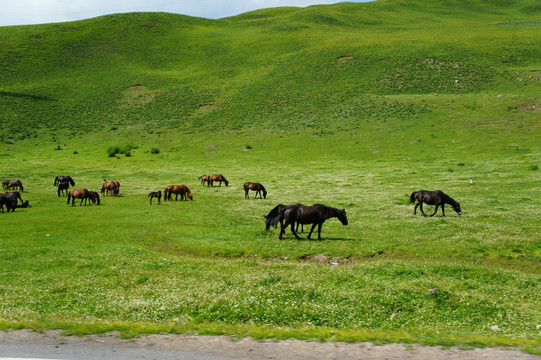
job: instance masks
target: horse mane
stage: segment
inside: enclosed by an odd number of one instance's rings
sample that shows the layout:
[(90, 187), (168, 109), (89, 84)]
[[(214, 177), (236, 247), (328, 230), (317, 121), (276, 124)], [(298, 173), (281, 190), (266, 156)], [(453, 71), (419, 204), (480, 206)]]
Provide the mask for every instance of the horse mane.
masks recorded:
[(266, 217), (267, 222), (271, 225), (271, 226), (276, 227), (278, 223), (283, 215), (283, 214), (285, 207), (283, 204), (279, 204), (272, 209)]
[(452, 198), (443, 192), (444, 191), (439, 190), (443, 199), (445, 203), (449, 203), (450, 204), (454, 207), (456, 207), (458, 205), (457, 201), (456, 201)]

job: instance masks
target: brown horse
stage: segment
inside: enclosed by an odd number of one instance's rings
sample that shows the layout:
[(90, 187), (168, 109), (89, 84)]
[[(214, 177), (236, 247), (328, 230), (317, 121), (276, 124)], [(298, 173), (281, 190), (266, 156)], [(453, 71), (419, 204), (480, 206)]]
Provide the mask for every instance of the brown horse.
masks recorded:
[(435, 205), (435, 211), (429, 216), (431, 217), (435, 215), (440, 205), (442, 209), (442, 216), (445, 216), (444, 207), (445, 204), (450, 204), (457, 213), (459, 215), (461, 215), (460, 203), (457, 202), (449, 196), (439, 190), (433, 191), (422, 190), (411, 193), (410, 198), (410, 203), (417, 201), (417, 203), (414, 208), (414, 215), (416, 215), (416, 211), (419, 206), (422, 214), (426, 217), (426, 215), (423, 210), (422, 204), (425, 203), (429, 205)]
[(193, 201), (193, 196), (190, 190), (187, 186), (183, 184), (184, 185), (171, 185), (166, 188), (164, 192), (164, 200), (166, 199), (171, 201), (172, 199), (172, 194), (175, 194), (175, 200), (178, 200), (178, 195), (182, 196), (181, 197), (181, 200), (187, 200), (188, 198)]
[(20, 189), (20, 191), (24, 191), (24, 189), (21, 181), (17, 179), (11, 181), (8, 187), (8, 189)]
[(219, 174), (213, 174), (212, 176), (211, 174), (208, 180), (208, 186), (213, 186), (213, 184), (215, 181), (219, 181), (219, 186), (221, 186), (222, 181), (224, 182), (227, 187), (229, 183), (228, 181), (223, 175)]
[(111, 195), (111, 194), (116, 197), (119, 193), (120, 183), (117, 181), (106, 181), (104, 178), (104, 184), (102, 185), (101, 194), (106, 194)]
[(279, 239), (282, 240), (282, 235), (289, 224), (292, 224), (291, 230), (297, 239), (301, 239), (294, 230), (293, 225), (295, 222), (303, 224), (313, 224), (307, 238), (309, 239), (317, 224), (318, 226), (318, 240), (321, 240), (321, 229), (324, 222), (330, 218), (337, 217), (343, 225), (348, 225), (348, 222), (345, 209), (338, 209), (320, 204), (316, 204), (311, 206), (302, 206), (300, 205), (289, 207), (281, 211), (280, 215), (284, 222), (281, 228)]
[(152, 203), (152, 199), (154, 198), (158, 198), (158, 204), (162, 204), (161, 203), (162, 192), (160, 191), (156, 191), (158, 192), (150, 192), (148, 196), (150, 199), (150, 206)]
[(22, 200), (20, 192), (16, 190), (12, 190), (10, 191), (6, 191), (5, 194), (11, 194), (9, 193), (15, 194), (16, 198), (21, 201), (22, 204), (24, 204), (24, 201)]
[(205, 186), (204, 185), (206, 181), (208, 185), (210, 175), (203, 175), (198, 178), (201, 180), (201, 186)]
[(8, 189), (10, 184), (11, 180), (7, 179), (3, 179), (1, 180), (3, 189), (6, 190)]
[[(257, 198), (258, 193), (260, 197), (260, 199), (264, 198), (266, 199), (267, 192), (263, 185), (260, 183), (247, 182), (243, 185), (245, 193), (245, 198), (249, 198), (249, 190), (251, 190), (256, 191), (255, 198)], [(263, 197), (260, 195), (263, 194)]]
[(68, 206), (71, 198), (72, 204), (73, 207), (74, 205), (75, 198), (81, 199), (80, 207), (82, 205), (83, 201), (85, 202), (85, 206), (86, 206), (87, 200), (92, 201), (92, 198), (90, 192), (86, 189), (74, 189), (69, 192), (67, 202)]

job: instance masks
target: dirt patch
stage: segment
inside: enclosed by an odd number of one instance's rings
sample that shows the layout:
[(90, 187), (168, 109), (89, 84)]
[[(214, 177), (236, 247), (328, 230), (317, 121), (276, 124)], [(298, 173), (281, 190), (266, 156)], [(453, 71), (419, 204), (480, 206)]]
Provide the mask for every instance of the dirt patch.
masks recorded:
[[(364, 359), (368, 360), (385, 359), (422, 360), (442, 359), (453, 360), (480, 360), (484, 359), (499, 360), (534, 360), (539, 359), (536, 355), (527, 354), (517, 350), (508, 350), (496, 348), (474, 349), (465, 350), (457, 348), (443, 348), (435, 346), (431, 347), (412, 344), (397, 344), (375, 345), (369, 342), (357, 343), (322, 342), (293, 340), (273, 341), (257, 341), (250, 338), (234, 339), (224, 336), (164, 335), (149, 335), (127, 340), (118, 338), (118, 334), (91, 335), (82, 337), (62, 335), (61, 331), (53, 330), (40, 333), (23, 330), (0, 332), (0, 347), (14, 345), (39, 345), (54, 346), (53, 353), (76, 353), (80, 355), (102, 353), (108, 350), (113, 352), (115, 358), (130, 358), (121, 356), (128, 351), (138, 350), (142, 353), (137, 358), (171, 358), (164, 355), (176, 354), (175, 358), (202, 358), (261, 359), (283, 359), (302, 360), (315, 359), (322, 360), (339, 359), (343, 360)], [(147, 354), (150, 348), (151, 353)]]
[(336, 58), (337, 61), (344, 60), (354, 59), (356, 57), (349, 55), (345, 55), (347, 56), (341, 56)]
[(318, 264), (329, 265), (333, 266), (338, 265), (344, 265), (363, 261), (385, 254), (384, 250), (374, 252), (366, 253), (364, 257), (357, 257), (349, 256), (344, 258), (340, 257), (330, 257), (324, 254), (306, 254), (299, 257), (298, 260), (306, 261)]
[(217, 104), (201, 104), (197, 107), (202, 108), (221, 108), (221, 105)]
[(138, 84), (129, 87), (125, 89), (122, 93), (122, 97), (120, 101), (121, 106), (126, 107), (142, 108), (143, 107), (154, 100), (155, 97), (161, 94), (161, 92), (150, 90), (143, 84)]

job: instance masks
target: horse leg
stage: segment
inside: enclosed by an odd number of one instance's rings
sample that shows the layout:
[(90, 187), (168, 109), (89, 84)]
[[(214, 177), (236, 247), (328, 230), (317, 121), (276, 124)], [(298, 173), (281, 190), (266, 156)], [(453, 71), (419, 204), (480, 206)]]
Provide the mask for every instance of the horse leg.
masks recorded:
[(419, 207), (419, 203), (417, 203), (414, 208), (414, 213), (412, 214), (416, 215), (417, 208)]
[(314, 223), (312, 226), (310, 231), (307, 237), (307, 239), (310, 239), (310, 237), (317, 224), (318, 223)]
[(249, 199), (249, 189), (245, 189), (245, 198), (248, 199)]
[(434, 213), (431, 214), (430, 217), (433, 217), (436, 213), (440, 205), (441, 204), (436, 204)]
[(318, 224), (318, 240), (321, 240), (321, 230), (323, 222), (322, 224), (322, 222)]
[(446, 204), (443, 204), (441, 205), (442, 209), (442, 216), (445, 217), (444, 206)]
[(420, 210), (424, 217), (428, 216), (424, 213), (423, 208), (422, 202), (418, 204), (420, 205)]
[(300, 238), (296, 232), (294, 228), (295, 223), (294, 220), (291, 224), (291, 230), (294, 235), (296, 238), (296, 239), (300, 240)]

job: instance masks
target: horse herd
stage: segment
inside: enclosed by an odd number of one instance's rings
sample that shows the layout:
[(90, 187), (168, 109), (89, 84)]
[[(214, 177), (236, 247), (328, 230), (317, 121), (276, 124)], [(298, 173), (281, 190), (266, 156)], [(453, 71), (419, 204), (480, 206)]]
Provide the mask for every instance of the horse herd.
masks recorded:
[[(344, 225), (349, 225), (345, 209), (339, 209), (320, 204), (308, 206), (298, 203), (288, 205), (280, 204), (274, 207), (265, 217), (266, 231), (272, 226), (276, 228), (279, 222), (280, 226), (279, 239), (282, 239), (287, 227), (291, 225), (291, 231), (298, 240), (298, 225), (312, 225), (307, 238), (310, 239), (315, 227), (318, 226), (318, 240), (321, 240), (321, 229), (324, 222), (329, 219), (336, 217)], [(423, 190), (412, 192), (410, 196), (410, 203), (417, 202), (414, 208), (414, 216), (419, 206), (422, 216), (427, 216), (423, 210), (423, 204), (434, 205), (436, 210), (429, 217), (434, 216), (441, 205), (442, 211), (442, 216), (445, 216), (445, 204), (451, 205), (457, 214), (461, 215), (460, 203), (456, 201), (446, 194), (439, 190), (432, 191)], [(80, 205), (90, 203), (100, 205), (100, 193), (84, 189), (74, 189), (69, 192), (69, 187), (75, 185), (75, 181), (69, 176), (56, 176), (54, 184), (58, 189), (57, 193), (59, 197), (65, 193), (69, 196), (66, 204), (74, 206), (75, 199), (81, 199)], [(15, 208), (22, 208), (31, 207), (27, 201), (23, 201), (18, 190), (25, 191), (20, 180), (1, 180), (4, 190), (9, 190), (0, 195), (0, 210), (4, 212), (3, 206), (6, 205), (7, 210), (13, 212)], [(163, 192), (163, 201), (172, 201), (172, 194), (177, 201), (179, 194), (181, 200), (193, 200), (193, 196), (189, 188), (184, 185), (168, 185)], [(255, 198), (266, 199), (267, 191), (261, 183), (247, 182), (242, 186), (245, 192), (245, 198), (249, 198), (249, 190), (256, 191)], [(222, 174), (200, 175), (201, 187), (205, 185), (212, 187), (215, 183), (229, 185), (229, 181)], [(101, 190), (101, 195), (119, 196), (120, 182), (104, 180)], [(152, 206), (152, 198), (157, 198), (160, 205), (163, 191), (154, 191), (147, 194)], [(18, 205), (19, 199), (22, 204)]]

